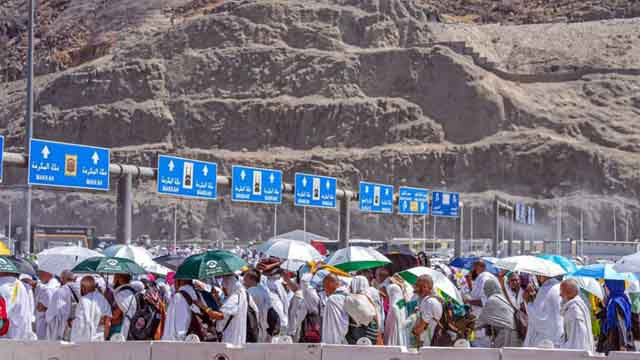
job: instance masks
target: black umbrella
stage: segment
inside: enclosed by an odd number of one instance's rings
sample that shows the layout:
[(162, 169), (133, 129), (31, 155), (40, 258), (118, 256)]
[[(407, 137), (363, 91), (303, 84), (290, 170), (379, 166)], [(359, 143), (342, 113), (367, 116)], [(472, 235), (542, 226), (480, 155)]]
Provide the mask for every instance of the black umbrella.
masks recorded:
[(377, 248), (378, 251), (386, 256), (389, 254), (396, 254), (412, 256), (416, 256), (415, 252), (408, 246), (406, 245), (390, 244), (386, 243)]
[(166, 267), (171, 269), (175, 271), (184, 261), (187, 257), (188, 256), (180, 255), (175, 255), (170, 254), (162, 256), (153, 259), (155, 262)]
[(405, 245), (389, 244), (386, 243), (376, 249), (393, 262), (385, 267), (393, 274), (418, 266), (418, 260), (415, 254), (410, 247)]

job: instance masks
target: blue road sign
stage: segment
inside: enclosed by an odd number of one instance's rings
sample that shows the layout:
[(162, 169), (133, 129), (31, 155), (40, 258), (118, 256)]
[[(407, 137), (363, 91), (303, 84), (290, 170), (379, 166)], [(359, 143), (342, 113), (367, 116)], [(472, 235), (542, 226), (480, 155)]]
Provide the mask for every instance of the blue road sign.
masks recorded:
[(158, 155), (157, 192), (161, 194), (192, 198), (213, 200), (217, 198), (217, 163), (206, 162), (164, 155)]
[(452, 217), (459, 217), (459, 193), (453, 192), (432, 192), (432, 209), (431, 211), (433, 216)]
[(46, 186), (108, 191), (109, 183), (110, 149), (44, 140), (31, 139), (29, 150), (28, 182), (32, 185), (42, 185)]
[(5, 137), (0, 135), (0, 182), (2, 182), (3, 178), (3, 167), (4, 155), (3, 157), (4, 149), (4, 145), (5, 143), (4, 138)]
[(429, 189), (424, 189), (408, 187), (400, 187), (399, 189), (398, 206), (399, 214), (404, 215), (429, 215)]
[(280, 204), (282, 199), (282, 172), (278, 170), (240, 166), (234, 165), (232, 168), (232, 201), (239, 202), (268, 203), (266, 204)]
[(394, 189), (392, 185), (379, 184), (368, 182), (359, 182), (359, 207), (361, 212), (386, 213), (393, 213), (393, 203)]
[(514, 207), (515, 209), (514, 219), (516, 223), (524, 223), (523, 218), (524, 220), (526, 215), (524, 207), (525, 208), (524, 204), (520, 203), (515, 203)]
[(527, 219), (527, 224), (531, 225), (535, 225), (535, 208), (531, 207), (528, 207), (527, 210), (528, 210)]
[(337, 182), (336, 178), (306, 174), (302, 173), (295, 173), (295, 185), (294, 204), (298, 206), (336, 208), (336, 198)]

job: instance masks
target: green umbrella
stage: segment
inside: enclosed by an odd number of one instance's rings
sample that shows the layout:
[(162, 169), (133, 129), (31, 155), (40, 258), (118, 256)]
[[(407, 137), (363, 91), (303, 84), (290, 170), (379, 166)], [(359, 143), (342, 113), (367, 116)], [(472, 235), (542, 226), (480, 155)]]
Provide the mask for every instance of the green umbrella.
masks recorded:
[(180, 280), (204, 279), (231, 274), (247, 266), (247, 263), (241, 258), (230, 252), (222, 250), (214, 250), (188, 257), (178, 268), (176, 272), (175, 279)]
[(0, 272), (11, 273), (13, 273), (17, 274), (21, 273), (18, 269), (16, 265), (11, 259), (6, 256), (0, 256)]
[(392, 263), (390, 260), (375, 249), (356, 246), (350, 246), (345, 248), (337, 250), (328, 261), (328, 265), (332, 265), (341, 270), (347, 272), (353, 272), (385, 266)]
[(73, 273), (110, 274), (143, 274), (147, 272), (144, 269), (133, 261), (129, 259), (117, 257), (92, 257), (83, 261), (77, 265), (71, 270)]

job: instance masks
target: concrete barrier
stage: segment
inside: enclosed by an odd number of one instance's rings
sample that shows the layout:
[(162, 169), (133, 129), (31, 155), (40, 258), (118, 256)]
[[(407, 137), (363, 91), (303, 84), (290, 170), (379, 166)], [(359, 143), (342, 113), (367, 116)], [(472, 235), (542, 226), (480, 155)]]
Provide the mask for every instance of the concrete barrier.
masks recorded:
[(151, 360), (271, 360), (275, 359), (280, 360), (321, 360), (322, 354), (321, 346), (309, 344), (248, 344), (242, 347), (237, 347), (225, 344), (215, 343), (187, 343), (165, 342), (157, 342), (152, 344), (151, 349)]
[(71, 344), (71, 350), (73, 357), (68, 360), (151, 360), (151, 342), (95, 342), (91, 343), (79, 343)]
[(448, 348), (426, 347), (420, 349), (420, 359), (425, 360), (500, 360), (501, 356), (501, 352), (500, 349), (477, 348)]
[(0, 341), (0, 360), (73, 360), (73, 350), (71, 345), (57, 342), (39, 341)]
[(420, 360), (418, 351), (407, 351), (400, 347), (384, 346), (386, 347), (364, 346), (334, 345), (322, 345), (322, 360)]
[(505, 348), (501, 350), (502, 356), (502, 360), (582, 360), (591, 358), (589, 352), (585, 351), (557, 349), (519, 348)]
[(610, 354), (609, 352), (608, 360), (639, 360), (640, 358), (640, 352), (611, 352)]

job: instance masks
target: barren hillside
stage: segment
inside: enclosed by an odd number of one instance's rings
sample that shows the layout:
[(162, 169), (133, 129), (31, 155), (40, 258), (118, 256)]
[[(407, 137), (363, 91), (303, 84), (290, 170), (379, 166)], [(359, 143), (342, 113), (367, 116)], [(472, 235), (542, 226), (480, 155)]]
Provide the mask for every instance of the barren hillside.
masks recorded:
[[(561, 204), (565, 213), (564, 237), (577, 237), (578, 208), (584, 209), (588, 238), (611, 239), (613, 210), (617, 213), (619, 235), (629, 219), (631, 238), (640, 233), (638, 194), (640, 190), (640, 19), (617, 19), (592, 22), (519, 25), (523, 20), (511, 25), (450, 24), (442, 15), (459, 16), (473, 12), (459, 2), (404, 1), (400, 0), (245, 1), (232, 3), (145, 0), (134, 3), (123, 1), (66, 0), (50, 25), (54, 28), (92, 19), (86, 32), (97, 39), (109, 39), (108, 46), (85, 49), (90, 40), (59, 48), (70, 61), (51, 69), (43, 54), (37, 81), (36, 136), (114, 148), (116, 160), (152, 166), (159, 151), (217, 161), (223, 174), (235, 163), (272, 166), (282, 169), (289, 182), (296, 171), (309, 171), (340, 177), (341, 185), (355, 188), (360, 180), (461, 190), (466, 206), (474, 208), (474, 237), (491, 237), (490, 200), (497, 194), (538, 205), (538, 238), (554, 235), (554, 208)], [(272, 208), (231, 204), (226, 197), (214, 203), (181, 201), (181, 238), (254, 240), (268, 238), (273, 231)], [(34, 213), (38, 222), (97, 224), (100, 233), (113, 232), (115, 195), (38, 191)], [(139, 183), (137, 188), (134, 232), (164, 239), (172, 228), (170, 200), (155, 196), (153, 183)], [(18, 70), (0, 87), (0, 125), (14, 150), (22, 147), (24, 131), (24, 84)], [(407, 220), (398, 216), (364, 216), (352, 211), (352, 237), (384, 239), (409, 236)], [(338, 232), (337, 211), (309, 211), (309, 230), (334, 238)], [(278, 209), (279, 229), (285, 231), (302, 226), (302, 212), (287, 201)], [(438, 224), (438, 237), (453, 237), (453, 222), (444, 220)], [(540, 9), (555, 2), (538, 0)], [(570, 9), (571, 0), (560, 8)]]

